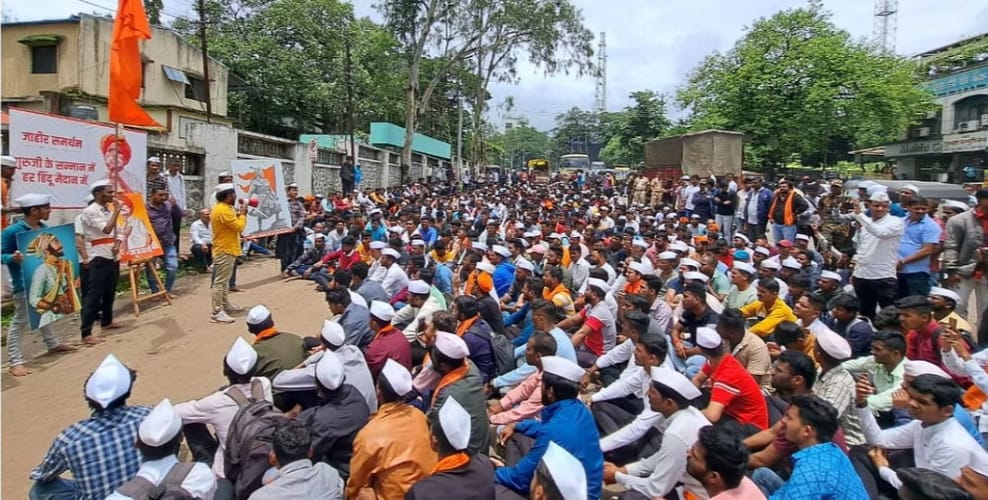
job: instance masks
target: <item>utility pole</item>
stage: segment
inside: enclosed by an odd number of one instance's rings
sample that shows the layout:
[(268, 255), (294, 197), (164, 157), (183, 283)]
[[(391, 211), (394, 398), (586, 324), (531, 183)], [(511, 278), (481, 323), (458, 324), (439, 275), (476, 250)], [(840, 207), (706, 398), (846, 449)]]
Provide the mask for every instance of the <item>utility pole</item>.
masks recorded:
[(347, 34), (345, 38), (345, 62), (347, 104), (347, 110), (348, 118), (347, 123), (351, 158), (352, 163), (356, 166), (357, 160), (357, 151), (355, 146), (354, 131), (355, 123), (354, 123), (352, 63), (351, 56), (351, 38), (353, 21), (352, 17), (348, 22)]
[(203, 63), (203, 74), (206, 110), (206, 122), (210, 123), (212, 112), (209, 70), (208, 66), (209, 60), (207, 44), (205, 10), (205, 0), (198, 0), (199, 22), (199, 34), (201, 46)]
[(463, 122), (463, 96), (458, 93), (457, 96), (459, 111), (457, 138), (457, 169), (456, 176), (459, 177), (462, 173), (463, 166), (462, 155), (462, 144)]

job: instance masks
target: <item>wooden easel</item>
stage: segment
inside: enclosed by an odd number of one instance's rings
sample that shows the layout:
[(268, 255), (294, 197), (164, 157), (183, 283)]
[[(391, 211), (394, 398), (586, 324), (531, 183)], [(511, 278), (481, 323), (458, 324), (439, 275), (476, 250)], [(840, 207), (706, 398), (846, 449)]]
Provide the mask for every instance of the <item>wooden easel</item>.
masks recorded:
[[(172, 305), (171, 300), (159, 276), (154, 268), (153, 259), (143, 259), (130, 262), (128, 266), (129, 270), (129, 278), (133, 305), (135, 317), (139, 317), (140, 313), (140, 302), (160, 297), (164, 298), (168, 305)], [(141, 295), (139, 292), (140, 274), (146, 270), (157, 284), (159, 292)]]

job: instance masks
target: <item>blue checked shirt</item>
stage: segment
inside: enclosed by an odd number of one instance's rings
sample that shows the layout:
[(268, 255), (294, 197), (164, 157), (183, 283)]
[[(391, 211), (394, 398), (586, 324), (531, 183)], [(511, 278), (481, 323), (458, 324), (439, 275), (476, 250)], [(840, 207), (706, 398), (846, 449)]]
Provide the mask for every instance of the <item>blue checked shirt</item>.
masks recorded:
[(123, 406), (112, 410), (94, 413), (91, 417), (76, 423), (65, 429), (56, 437), (42, 462), (31, 472), (30, 479), (38, 481), (51, 480), (70, 470), (76, 483), (76, 500), (101, 500), (111, 494), (114, 490), (137, 474), (141, 461), (139, 453), (135, 446), (139, 425), (152, 409), (145, 406)]
[(792, 455), (793, 471), (789, 480), (771, 496), (771, 500), (815, 500), (825, 498), (831, 500), (865, 500), (869, 498), (862, 483), (846, 455), (831, 441), (806, 448), (797, 452)]

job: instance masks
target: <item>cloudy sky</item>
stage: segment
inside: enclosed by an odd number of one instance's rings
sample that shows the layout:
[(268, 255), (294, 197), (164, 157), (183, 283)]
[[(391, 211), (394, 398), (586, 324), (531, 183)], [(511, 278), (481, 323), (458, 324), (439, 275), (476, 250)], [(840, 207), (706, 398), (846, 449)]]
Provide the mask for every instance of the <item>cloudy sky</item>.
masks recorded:
[[(629, 92), (645, 88), (669, 94), (684, 82), (686, 74), (710, 52), (729, 49), (753, 20), (790, 7), (805, 5), (804, 0), (570, 0), (582, 9), (587, 27), (596, 33), (607, 32), (607, 108), (617, 111), (627, 105)], [(899, 0), (897, 52), (907, 56), (988, 31), (988, 2), (968, 0)], [(574, 106), (589, 109), (594, 104), (594, 78), (562, 75), (547, 78), (535, 68), (524, 64), (518, 85), (500, 84), (493, 88), (492, 121), (500, 122), (504, 116), (495, 109), (509, 96), (514, 100), (513, 116), (524, 116), (539, 129), (551, 129), (556, 115)], [(22, 21), (64, 17), (79, 12), (105, 12), (115, 7), (115, 0), (7, 0), (2, 3), (4, 16)], [(825, 7), (832, 12), (834, 22), (857, 38), (870, 37), (873, 29), (873, 2), (869, 0), (824, 0)], [(166, 17), (190, 13), (194, 0), (164, 0)], [(358, 15), (378, 16), (372, 7), (376, 0), (354, 0)]]

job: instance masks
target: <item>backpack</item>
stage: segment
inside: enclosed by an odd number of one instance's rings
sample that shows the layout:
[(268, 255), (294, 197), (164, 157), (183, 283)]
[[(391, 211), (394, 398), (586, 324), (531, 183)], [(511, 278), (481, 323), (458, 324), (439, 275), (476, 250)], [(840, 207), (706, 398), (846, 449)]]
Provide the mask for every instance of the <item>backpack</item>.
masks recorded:
[(277, 426), (287, 419), (283, 414), (274, 409), (273, 404), (265, 400), (260, 381), (254, 380), (251, 384), (251, 398), (247, 398), (239, 391), (232, 388), (228, 389), (223, 393), (238, 403), (239, 409), (230, 424), (224, 452), (225, 465), (224, 469), (226, 477), (234, 484), (235, 498), (244, 500), (253, 492), (261, 487), (263, 475), (270, 467), (268, 456), (272, 448), (272, 435)]
[(514, 355), (515, 348), (513, 344), (503, 335), (492, 333), (491, 338), (491, 344), (495, 365), (496, 376), (503, 375), (513, 370), (517, 367)]
[(144, 477), (138, 476), (118, 487), (116, 492), (124, 496), (137, 500), (192, 500), (196, 498), (182, 487), (182, 483), (196, 464), (192, 462), (174, 464), (160, 483), (156, 485)]

